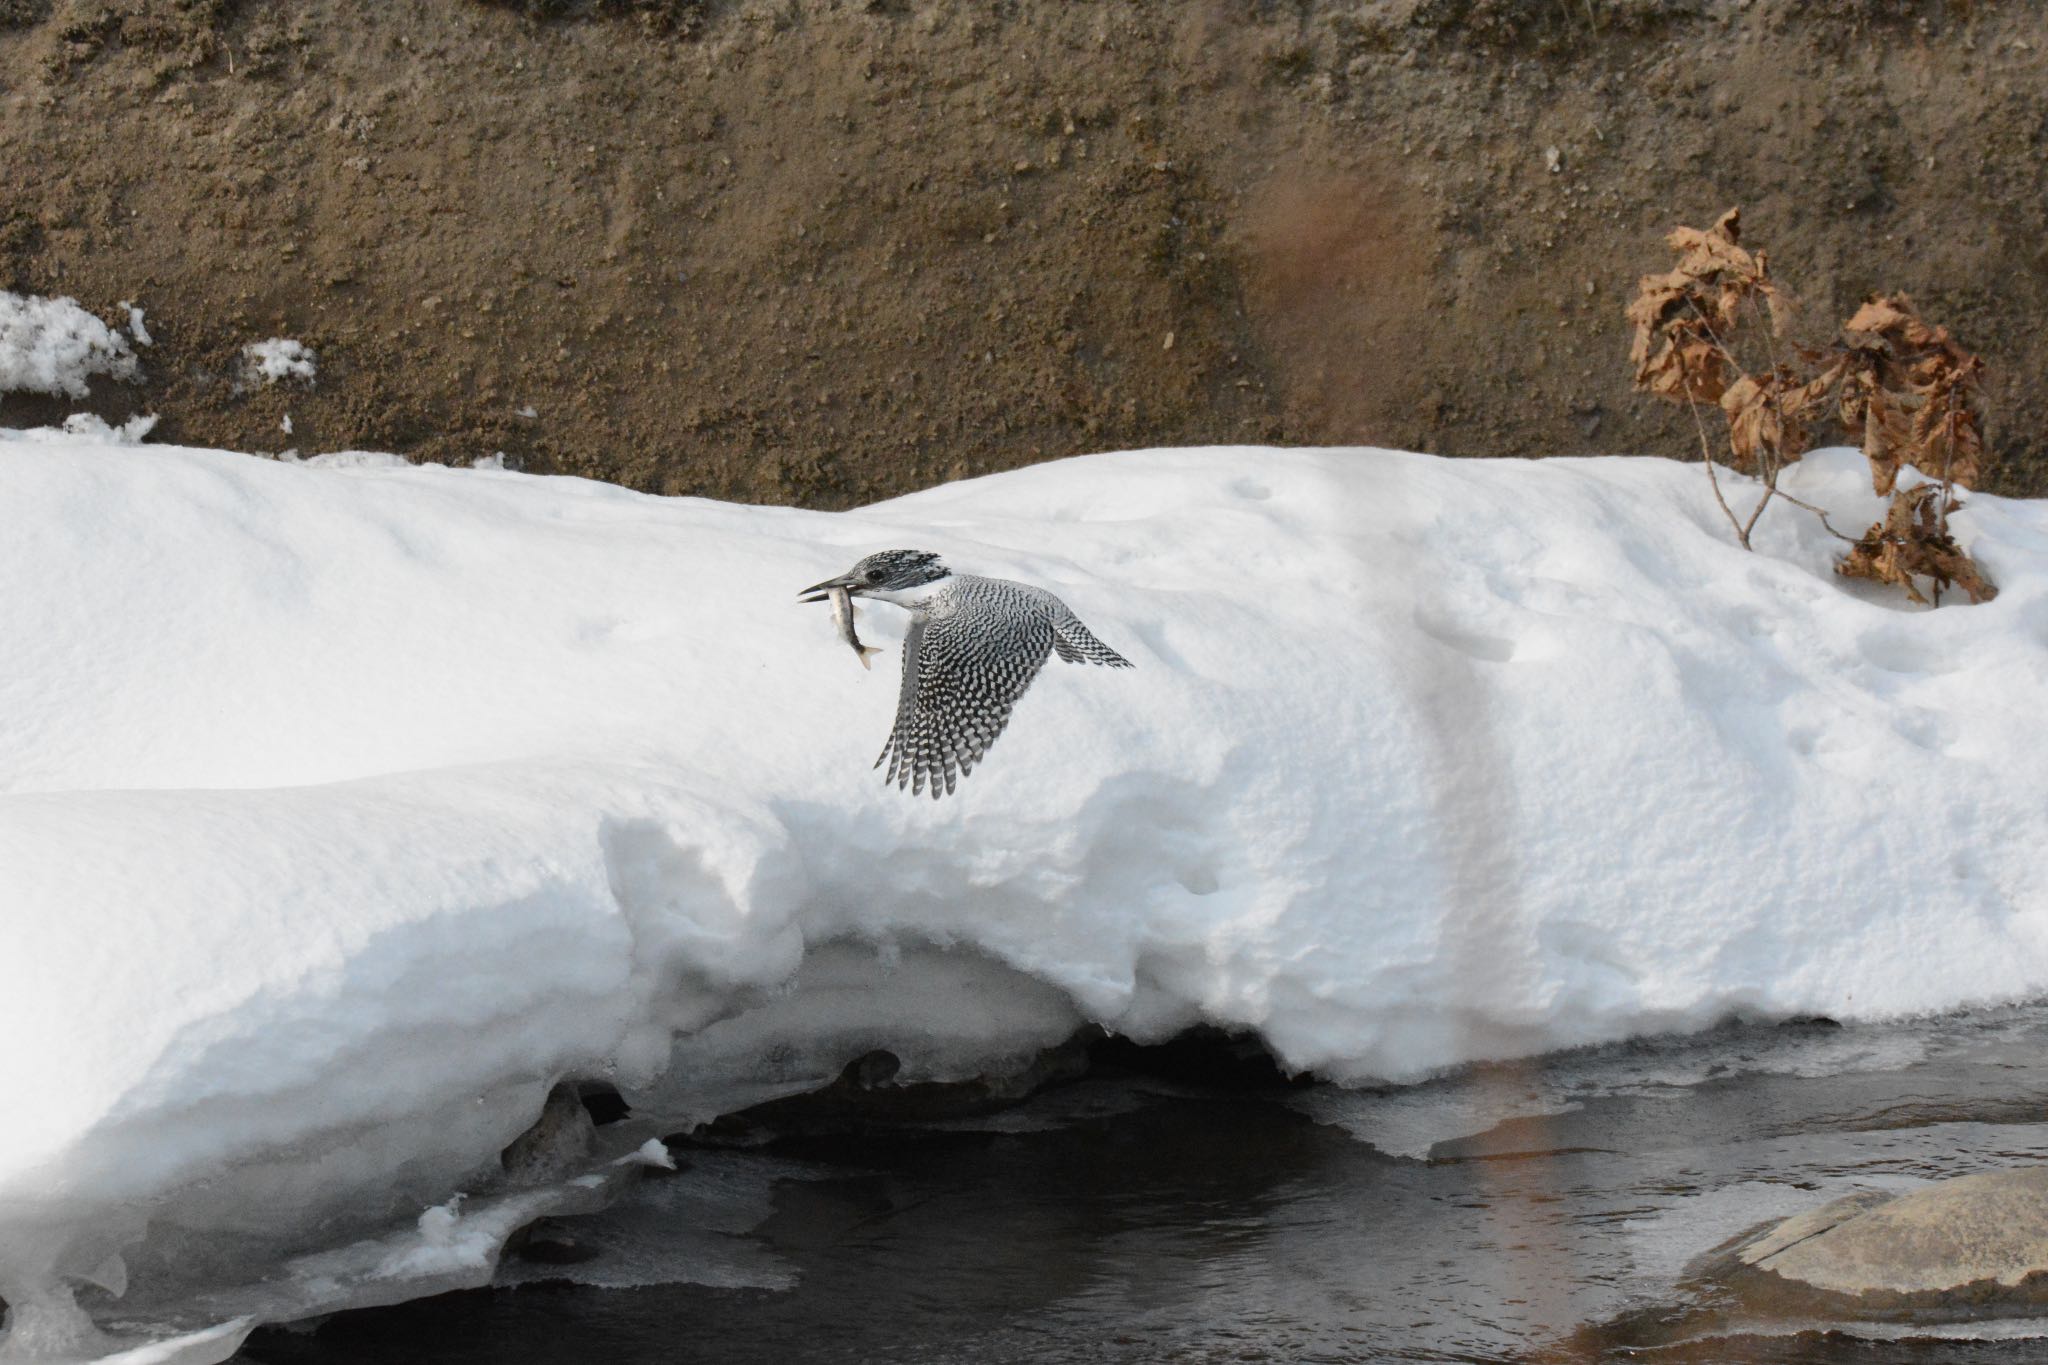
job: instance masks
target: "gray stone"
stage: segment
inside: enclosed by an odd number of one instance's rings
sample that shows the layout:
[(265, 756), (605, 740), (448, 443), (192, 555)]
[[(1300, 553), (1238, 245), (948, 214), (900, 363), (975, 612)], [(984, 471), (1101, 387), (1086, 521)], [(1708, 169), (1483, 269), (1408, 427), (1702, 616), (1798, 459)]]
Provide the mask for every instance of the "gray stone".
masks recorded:
[(1898, 1195), (1874, 1192), (1852, 1195), (1782, 1222), (1735, 1250), (1739, 1264), (1831, 1294), (1878, 1298), (1901, 1305), (1923, 1298), (1932, 1301), (1971, 1288), (1979, 1301), (2025, 1285), (2031, 1276), (2048, 1275), (2048, 1165), (1956, 1177)]
[(542, 1184), (576, 1174), (588, 1161), (596, 1145), (594, 1125), (573, 1084), (565, 1081), (554, 1085), (536, 1122), (503, 1150), (500, 1163), (514, 1184)]

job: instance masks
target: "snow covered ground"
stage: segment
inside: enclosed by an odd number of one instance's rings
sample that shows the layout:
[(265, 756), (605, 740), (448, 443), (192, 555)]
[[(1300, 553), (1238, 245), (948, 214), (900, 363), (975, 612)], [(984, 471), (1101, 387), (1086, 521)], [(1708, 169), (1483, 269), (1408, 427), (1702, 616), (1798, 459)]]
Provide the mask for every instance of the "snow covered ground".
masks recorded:
[[(1454, 461), (1380, 451), (1167, 450), (1071, 459), (838, 515), (649, 497), (590, 482), (326, 456), (296, 464), (114, 439), (0, 434), (0, 931), (0, 1295), (24, 1311), (0, 1354), (107, 1352), (65, 1308), (72, 1288), (103, 1327), (186, 1290), (196, 1294), (480, 1194), (341, 1277), (301, 1260), (291, 1312), (489, 1271), (490, 1253), (447, 1233), (449, 1218), (512, 1218), (485, 1178), (560, 1077), (607, 1077), (644, 1111), (686, 1120), (821, 1080), (870, 1047), (896, 1051), (907, 1079), (962, 1077), (1024, 1057), (1089, 1021), (1154, 1039), (1201, 1020), (1257, 1031), (1287, 1064), (1340, 1080), (1389, 1079), (1750, 1013), (1877, 1017), (2048, 992), (2048, 504), (1975, 498), (1957, 525), (2003, 591), (1993, 604), (1925, 612), (1828, 572), (1834, 545), (1806, 513), (1774, 508), (1751, 555), (1733, 545), (1699, 469), (1650, 460)], [(983, 767), (939, 804), (886, 789), (871, 768), (897, 701), (894, 653), (866, 673), (799, 589), (885, 547), (939, 550), (955, 568), (1047, 585), (1136, 668), (1047, 667)], [(1877, 510), (1858, 456), (1824, 451), (1793, 470), (1788, 486), (1860, 530)], [(900, 612), (874, 605), (859, 623), (871, 643), (901, 639)], [(228, 1330), (181, 1358), (232, 1351)]]

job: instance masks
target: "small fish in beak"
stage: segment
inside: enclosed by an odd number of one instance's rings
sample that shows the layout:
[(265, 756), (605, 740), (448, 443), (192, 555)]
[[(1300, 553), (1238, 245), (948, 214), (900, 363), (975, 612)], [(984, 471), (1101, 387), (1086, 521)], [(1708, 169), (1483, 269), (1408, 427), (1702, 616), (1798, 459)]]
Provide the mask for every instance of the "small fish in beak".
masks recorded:
[(849, 579), (843, 576), (821, 582), (801, 591), (798, 596), (800, 602), (808, 603), (830, 600), (833, 618), (840, 636), (855, 652), (864, 668), (871, 668), (871, 658), (883, 651), (878, 647), (868, 646), (862, 643), (857, 634)]
[(833, 617), (841, 638), (854, 650), (864, 669), (871, 668), (871, 658), (883, 651), (878, 647), (868, 646), (862, 643), (857, 634), (855, 626), (854, 609), (851, 596), (843, 586), (829, 590)]

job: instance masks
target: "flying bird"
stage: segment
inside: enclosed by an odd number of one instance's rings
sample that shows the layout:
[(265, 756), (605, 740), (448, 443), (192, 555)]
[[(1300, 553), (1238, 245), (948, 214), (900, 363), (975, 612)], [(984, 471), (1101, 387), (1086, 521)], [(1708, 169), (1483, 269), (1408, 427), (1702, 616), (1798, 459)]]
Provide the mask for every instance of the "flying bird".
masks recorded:
[(958, 778), (968, 775), (1007, 725), (1012, 709), (1052, 653), (1067, 662), (1130, 668), (1130, 662), (1096, 638), (1060, 598), (1041, 588), (1006, 580), (952, 573), (935, 553), (894, 549), (866, 556), (845, 574), (802, 590), (800, 601), (824, 601), (841, 592), (906, 607), (912, 619), (904, 644), (902, 681), (895, 725), (874, 766), (889, 762), (884, 781), (919, 794), (928, 786), (934, 799), (954, 791)]

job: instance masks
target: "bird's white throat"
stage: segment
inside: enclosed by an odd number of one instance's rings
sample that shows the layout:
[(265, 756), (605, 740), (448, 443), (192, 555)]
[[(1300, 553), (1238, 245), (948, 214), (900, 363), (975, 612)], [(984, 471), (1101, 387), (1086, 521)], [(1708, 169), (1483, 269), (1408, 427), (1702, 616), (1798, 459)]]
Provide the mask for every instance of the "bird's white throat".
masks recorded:
[(908, 608), (917, 608), (954, 581), (949, 575), (935, 581), (900, 589), (874, 590), (863, 592), (863, 596)]

